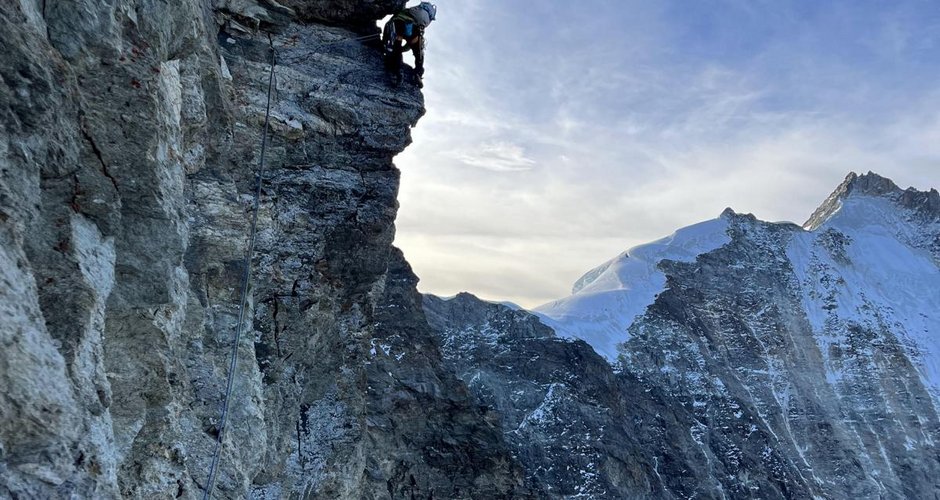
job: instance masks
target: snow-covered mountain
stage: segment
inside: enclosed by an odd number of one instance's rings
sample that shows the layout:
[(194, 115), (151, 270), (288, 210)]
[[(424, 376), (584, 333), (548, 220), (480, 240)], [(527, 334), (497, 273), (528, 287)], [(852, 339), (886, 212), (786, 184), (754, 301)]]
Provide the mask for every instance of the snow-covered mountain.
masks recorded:
[[(802, 300), (803, 310), (824, 355), (846, 341), (844, 333), (851, 325), (886, 325), (894, 330), (936, 395), (940, 392), (940, 255), (940, 201), (935, 190), (924, 193), (911, 189), (902, 191), (890, 181), (871, 173), (861, 176), (851, 173), (800, 229), (789, 223), (775, 224), (786, 241), (785, 263), (792, 271), (790, 283)], [(728, 208), (717, 218), (684, 228), (663, 239), (631, 249), (585, 274), (575, 283), (571, 295), (534, 309), (562, 337), (583, 339), (609, 360), (616, 361), (619, 346), (630, 339), (631, 326), (669, 285), (659, 263), (666, 261), (694, 263), (699, 256), (731, 243), (729, 232), (739, 216)], [(825, 364), (830, 378), (837, 378), (844, 367), (826, 357)]]
[(803, 306), (822, 354), (829, 382), (837, 383), (852, 367), (830, 354), (844, 348), (850, 343), (852, 330), (859, 327), (890, 331), (901, 345), (935, 398), (940, 398), (940, 258), (940, 198), (935, 191), (920, 193), (914, 190), (901, 191), (888, 180), (870, 174), (862, 177), (851, 175), (804, 225), (805, 230), (795, 234), (787, 248), (787, 258), (796, 276)]
[(425, 299), (428, 317), (441, 338), (444, 357), (481, 403), (499, 414), (514, 452), (551, 497), (644, 498), (940, 498), (940, 395), (937, 390), (940, 347), (940, 196), (936, 191), (901, 190), (889, 180), (871, 173), (847, 178), (802, 227), (789, 223), (769, 223), (727, 209), (719, 218), (680, 230), (670, 237), (631, 250), (586, 274), (575, 286), (571, 296), (540, 307), (535, 314), (563, 339), (518, 328), (523, 312), (494, 311), (498, 306), (460, 296), (449, 301)]

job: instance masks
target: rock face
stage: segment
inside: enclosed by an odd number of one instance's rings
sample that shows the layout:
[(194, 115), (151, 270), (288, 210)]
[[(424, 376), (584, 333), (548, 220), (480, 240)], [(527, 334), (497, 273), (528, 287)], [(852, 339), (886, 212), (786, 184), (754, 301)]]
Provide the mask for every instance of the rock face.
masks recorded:
[(301, 19), (318, 21), (333, 24), (359, 26), (369, 25), (370, 21), (381, 18), (391, 13), (401, 10), (408, 0), (282, 0), (281, 4), (292, 8)]
[[(422, 297), (416, 290), (417, 279), (398, 250), (394, 249), (385, 283), (385, 294), (377, 312), (368, 365), (369, 398), (368, 419), (370, 449), (387, 451), (372, 454), (369, 472), (382, 480), (377, 489), (387, 485), (392, 498), (528, 498), (538, 493), (529, 482), (524, 481), (522, 469), (513, 458), (503, 436), (497, 417), (490, 408), (478, 405), (465, 386), (443, 362), (439, 343), (422, 310)], [(434, 470), (422, 470), (421, 464), (434, 464)]]
[[(414, 294), (414, 280), (392, 247), (398, 178), (391, 159), (410, 142), (409, 130), (423, 113), (422, 95), (409, 85), (391, 89), (385, 84), (379, 50), (354, 38), (377, 32), (373, 22), (403, 2), (358, 1), (182, 0), (170, 3), (154, 0), (14, 0), (0, 5), (0, 260), (0, 498), (196, 498), (202, 495), (216, 438), (235, 322), (260, 147), (272, 50), (278, 59), (254, 270), (215, 496), (227, 498), (421, 498), (523, 497), (529, 494), (520, 470), (487, 413), (473, 404), (461, 381), (443, 371)], [(375, 339), (409, 339), (403, 359), (374, 355)], [(410, 316), (388, 316), (398, 306)]]
[[(726, 211), (718, 221), (683, 230), (668, 239), (633, 250), (585, 275), (573, 296), (540, 309), (540, 317), (566, 339), (556, 338), (530, 314), (462, 295), (449, 300), (427, 297), (424, 306), (441, 339), (446, 359), (481, 403), (498, 412), (509, 442), (531, 478), (552, 496), (687, 498), (933, 498), (940, 495), (940, 422), (937, 410), (940, 403), (940, 277), (935, 251), (940, 237), (940, 197), (936, 191), (900, 190), (886, 178), (852, 174), (809, 220), (805, 230), (793, 224), (774, 224)], [(577, 337), (583, 335), (603, 353), (618, 333), (617, 352), (608, 365)]]
[[(466, 293), (446, 301), (429, 295), (424, 302), (430, 322), (441, 337), (446, 362), (465, 381), (480, 405), (496, 414), (514, 454), (525, 468), (527, 481), (537, 486), (545, 498), (686, 498), (697, 495), (712, 499), (731, 494), (738, 497), (783, 498), (811, 498), (811, 493), (786, 466), (786, 462), (765, 434), (748, 436), (750, 443), (729, 472), (719, 474), (701, 438), (706, 429), (691, 405), (668, 390), (613, 367), (583, 341), (559, 338), (533, 314), (480, 300)], [(739, 489), (743, 477), (752, 491)]]
[(425, 295), (424, 305), (430, 324), (439, 334), (446, 363), (465, 381), (481, 406), (488, 409), (501, 426), (514, 453), (525, 467), (528, 481), (537, 485), (545, 498), (624, 498), (644, 492), (652, 497), (665, 493), (659, 482), (649, 482), (656, 466), (634, 437), (627, 401), (630, 393), (639, 387), (629, 385), (614, 372), (611, 366), (586, 343), (559, 338), (534, 315), (502, 305), (485, 302), (469, 294), (461, 294), (451, 300)]

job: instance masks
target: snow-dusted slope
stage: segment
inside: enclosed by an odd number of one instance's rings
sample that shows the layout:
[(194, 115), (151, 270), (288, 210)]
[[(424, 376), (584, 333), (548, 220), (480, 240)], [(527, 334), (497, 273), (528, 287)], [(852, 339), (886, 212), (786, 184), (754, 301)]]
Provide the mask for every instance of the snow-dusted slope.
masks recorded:
[(684, 228), (665, 238), (634, 248), (587, 273), (574, 284), (573, 295), (538, 307), (535, 312), (562, 337), (583, 339), (593, 346), (598, 353), (613, 361), (617, 356), (617, 346), (628, 339), (627, 331), (636, 316), (642, 314), (666, 285), (666, 276), (657, 265), (665, 259), (687, 262), (694, 261), (698, 255), (715, 249), (731, 241), (727, 232), (730, 211), (726, 210), (721, 217)]
[(836, 385), (846, 376), (865, 376), (864, 372), (852, 374), (852, 366), (831, 357), (829, 353), (844, 349), (848, 344), (847, 334), (856, 326), (891, 332), (901, 344), (932, 394), (940, 401), (940, 270), (929, 249), (940, 233), (940, 224), (934, 215), (931, 221), (928, 205), (905, 207), (899, 191), (877, 192), (847, 192), (833, 200), (823, 219), (808, 222), (809, 231), (794, 235), (787, 249), (787, 256), (797, 277), (803, 305), (824, 361), (828, 380)]

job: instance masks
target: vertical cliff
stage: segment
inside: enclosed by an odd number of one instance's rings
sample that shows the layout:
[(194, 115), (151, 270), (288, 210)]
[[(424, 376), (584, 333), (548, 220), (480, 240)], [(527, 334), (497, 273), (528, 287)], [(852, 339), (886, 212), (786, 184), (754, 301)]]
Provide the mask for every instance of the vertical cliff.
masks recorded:
[[(423, 113), (422, 96), (412, 86), (387, 87), (376, 43), (359, 39), (376, 33), (375, 20), (401, 6), (404, 1), (327, 1), (181, 0), (171, 4), (155, 0), (17, 0), (0, 4), (0, 170), (0, 386), (0, 497), (114, 497), (193, 498), (202, 494), (216, 435), (237, 309), (272, 54), (277, 60), (267, 171), (261, 202), (255, 266), (215, 494), (227, 498), (365, 498), (509, 496), (527, 494), (518, 468), (484, 411), (473, 405), (458, 379), (441, 371), (433, 345), (402, 347), (424, 358), (404, 376), (389, 375), (391, 359), (375, 360), (375, 339), (415, 331), (430, 338), (413, 295), (415, 279), (389, 278), (389, 264), (404, 265), (392, 248), (399, 174), (391, 161), (410, 141), (409, 130)], [(405, 306), (413, 316), (380, 322), (384, 310)], [(480, 435), (485, 445), (469, 449)]]

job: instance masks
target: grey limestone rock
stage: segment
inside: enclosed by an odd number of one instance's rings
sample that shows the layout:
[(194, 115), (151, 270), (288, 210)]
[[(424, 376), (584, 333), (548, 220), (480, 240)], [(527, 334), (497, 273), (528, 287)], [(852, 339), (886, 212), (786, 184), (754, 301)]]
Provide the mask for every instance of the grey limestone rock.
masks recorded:
[[(17, 1), (0, 3), (0, 265), (0, 498), (196, 498), (202, 494), (216, 437), (234, 327), (264, 119), (271, 55), (276, 52), (277, 67), (253, 275), (215, 498), (399, 498), (415, 488), (462, 496), (526, 494), (520, 473), (499, 435), (461, 390), (462, 384), (430, 360), (415, 377), (441, 380), (440, 386), (386, 377), (371, 364), (373, 336), (395, 334), (377, 327), (377, 307), (397, 297), (407, 301), (409, 290), (386, 291), (389, 264), (402, 265), (392, 247), (399, 173), (391, 161), (410, 141), (410, 129), (423, 113), (422, 95), (411, 86), (387, 87), (379, 49), (357, 40), (366, 25), (396, 7), (385, 2), (303, 2), (108, 0)], [(382, 406), (390, 395), (368, 389), (375, 377), (394, 394), (411, 389), (437, 402), (432, 408)], [(462, 452), (447, 463), (422, 448), (423, 443), (442, 443)], [(400, 328), (423, 319), (413, 302)], [(404, 431), (419, 408), (427, 425)], [(374, 426), (376, 407), (391, 426)], [(357, 31), (317, 24), (313, 20), (357, 27)], [(478, 453), (469, 443), (488, 442)]]
[(370, 23), (401, 10), (408, 0), (279, 0), (281, 4), (293, 8), (302, 19), (322, 22), (339, 25), (366, 26)]

